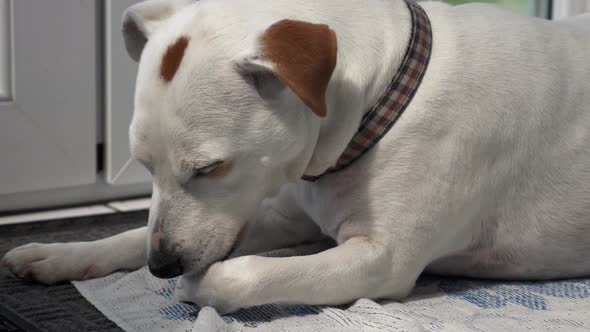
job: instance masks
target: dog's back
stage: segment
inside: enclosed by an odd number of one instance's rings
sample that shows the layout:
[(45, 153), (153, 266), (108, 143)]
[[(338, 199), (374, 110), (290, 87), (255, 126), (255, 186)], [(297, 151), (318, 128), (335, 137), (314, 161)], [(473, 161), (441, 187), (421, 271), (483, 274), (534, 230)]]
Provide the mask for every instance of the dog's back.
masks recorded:
[(566, 20), (550, 21), (530, 18), (488, 5), (467, 5), (455, 7), (433, 7), (432, 16), (435, 32), (446, 35), (434, 40), (443, 44), (431, 63), (430, 70), (436, 70), (437, 80), (427, 81), (422, 88), (438, 92), (428, 97), (431, 103), (445, 105), (437, 119), (448, 122), (447, 126), (455, 128), (449, 139), (459, 145), (455, 158), (466, 161), (461, 167), (454, 163), (448, 173), (465, 172), (455, 190), (465, 191), (454, 195), (464, 196), (465, 211), (473, 211), (467, 218), (474, 222), (470, 226), (476, 235), (466, 250), (450, 254), (431, 265), (430, 270), (435, 272), (483, 277), (514, 278), (548, 278), (576, 276), (590, 274), (590, 262), (583, 253), (590, 252), (590, 67), (590, 14)]

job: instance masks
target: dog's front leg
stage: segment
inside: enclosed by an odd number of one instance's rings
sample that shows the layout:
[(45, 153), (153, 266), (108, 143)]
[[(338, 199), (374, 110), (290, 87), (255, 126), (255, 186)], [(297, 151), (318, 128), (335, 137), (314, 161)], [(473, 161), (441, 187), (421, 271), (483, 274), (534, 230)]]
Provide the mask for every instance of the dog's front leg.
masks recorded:
[(353, 237), (338, 246), (314, 255), (280, 258), (253, 256), (245, 256), (214, 264), (204, 275), (194, 279), (185, 276), (177, 286), (177, 298), (182, 301), (192, 302), (202, 306), (212, 306), (222, 313), (228, 313), (243, 308), (270, 303), (288, 303), (337, 305), (346, 303), (365, 297), (376, 299), (382, 298), (399, 299), (405, 297), (411, 290), (420, 271), (418, 267), (410, 264), (396, 265), (391, 251), (385, 246), (376, 243), (365, 237)]
[(82, 280), (104, 276), (118, 270), (131, 270), (138, 269), (147, 263), (146, 246), (147, 227), (142, 227), (100, 240), (86, 242), (56, 243), (47, 244), (33, 243), (16, 248), (8, 252), (0, 262), (0, 265), (4, 265), (19, 277), (48, 284), (52, 284), (63, 281), (76, 280)]

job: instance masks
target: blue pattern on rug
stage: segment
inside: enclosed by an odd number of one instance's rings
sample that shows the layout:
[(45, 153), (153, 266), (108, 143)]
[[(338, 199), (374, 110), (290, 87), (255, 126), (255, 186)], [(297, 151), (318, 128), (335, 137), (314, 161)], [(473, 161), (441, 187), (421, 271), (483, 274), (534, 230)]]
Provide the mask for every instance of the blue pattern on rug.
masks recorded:
[(582, 279), (562, 281), (524, 282), (506, 282), (502, 283), (487, 281), (460, 279), (442, 279), (438, 285), (438, 289), (449, 295), (449, 297), (463, 300), (469, 302), (482, 308), (496, 308), (503, 307), (509, 304), (513, 304), (522, 306), (532, 310), (548, 310), (547, 297), (575, 299), (590, 298), (590, 279)]
[[(466, 279), (454, 279), (423, 276), (417, 281), (416, 288), (434, 287), (437, 291), (445, 293), (451, 299), (456, 299), (464, 301), (485, 309), (491, 309), (504, 307), (510, 304), (521, 306), (533, 310), (549, 310), (548, 297), (575, 299), (581, 299), (590, 298), (590, 279), (578, 279), (559, 281), (535, 282), (501, 282)], [(316, 315), (328, 307), (320, 306), (290, 305), (274, 305), (270, 304), (241, 310), (231, 315), (222, 316), (222, 319), (228, 323), (233, 322), (248, 322), (252, 324), (264, 323), (285, 315), (299, 316)], [(194, 322), (200, 309), (198, 306), (182, 303), (175, 303), (159, 309), (162, 318), (169, 320), (182, 320)], [(155, 292), (167, 300), (173, 300), (177, 278), (168, 279), (168, 287), (160, 288)]]

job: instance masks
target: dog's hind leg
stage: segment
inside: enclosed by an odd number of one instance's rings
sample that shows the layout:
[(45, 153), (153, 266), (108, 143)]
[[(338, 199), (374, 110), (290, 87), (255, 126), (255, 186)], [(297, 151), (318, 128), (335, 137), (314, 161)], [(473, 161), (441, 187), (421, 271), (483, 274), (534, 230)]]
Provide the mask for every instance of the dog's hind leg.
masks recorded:
[(107, 238), (88, 242), (57, 243), (45, 244), (33, 243), (16, 248), (8, 252), (0, 262), (16, 275), (19, 277), (47, 284), (52, 284), (63, 281), (89, 279), (104, 276), (118, 270), (135, 270), (147, 264), (146, 245), (147, 227), (142, 227)]

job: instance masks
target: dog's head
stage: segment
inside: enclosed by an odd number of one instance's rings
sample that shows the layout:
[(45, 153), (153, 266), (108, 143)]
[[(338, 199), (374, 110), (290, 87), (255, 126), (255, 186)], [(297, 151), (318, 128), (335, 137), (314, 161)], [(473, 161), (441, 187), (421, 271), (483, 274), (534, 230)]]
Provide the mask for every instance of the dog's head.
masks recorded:
[(325, 25), (289, 20), (267, 20), (244, 13), (232, 6), (233, 1), (149, 0), (130, 7), (123, 17), (123, 33), (129, 55), (139, 63), (135, 97), (135, 109), (130, 131), (131, 150), (134, 157), (148, 168), (153, 176), (153, 191), (149, 222), (148, 253), (150, 269), (155, 276), (170, 277), (183, 273), (197, 272), (228, 255), (241, 230), (250, 219), (255, 217), (257, 207), (264, 198), (271, 196), (285, 183), (297, 180), (303, 173), (312, 155), (318, 136), (320, 118), (326, 115), (326, 89), (336, 63), (336, 34)]

